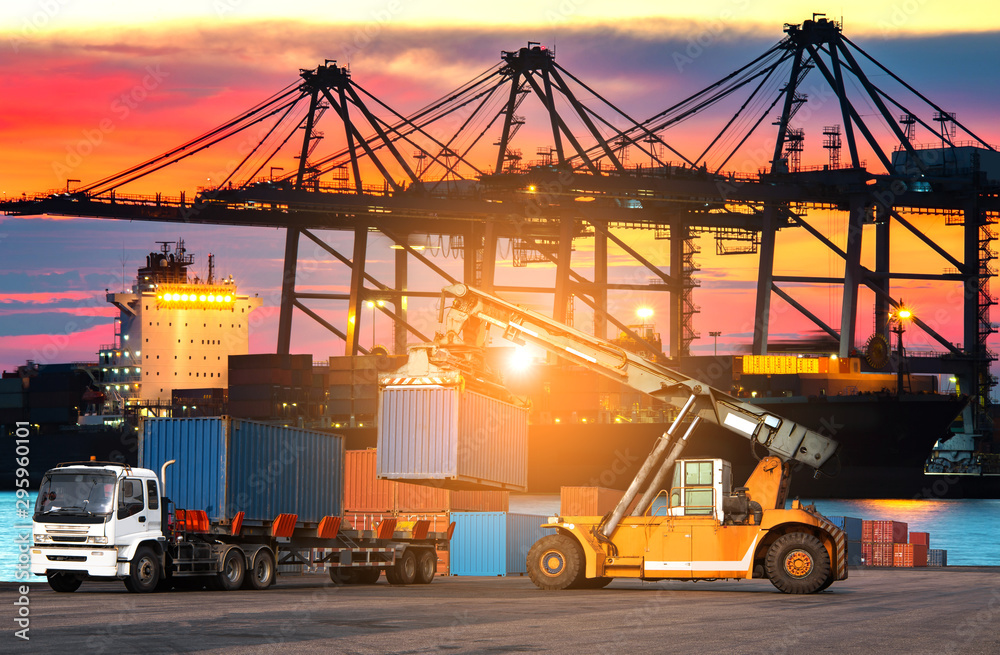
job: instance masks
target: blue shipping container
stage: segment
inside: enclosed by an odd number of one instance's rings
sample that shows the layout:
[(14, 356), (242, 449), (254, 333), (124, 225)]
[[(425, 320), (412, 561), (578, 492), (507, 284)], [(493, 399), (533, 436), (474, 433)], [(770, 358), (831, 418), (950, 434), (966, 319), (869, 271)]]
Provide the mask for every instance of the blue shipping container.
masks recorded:
[(846, 533), (848, 541), (862, 542), (862, 519), (858, 518), (842, 516), (829, 516), (824, 517)]
[(239, 511), (245, 511), (244, 521), (271, 521), (280, 513), (298, 514), (299, 523), (317, 523), (325, 516), (341, 516), (342, 509), (344, 452), (342, 437), (328, 433), (220, 417), (144, 420), (140, 442), (140, 465), (158, 472), (163, 463), (172, 459), (178, 460), (167, 469), (165, 492), (177, 508), (205, 510), (212, 521), (227, 521)]
[(539, 527), (549, 519), (545, 516), (497, 512), (452, 512), (451, 517), (456, 525), (450, 545), (450, 571), (452, 575), (467, 576), (501, 576), (527, 573), (526, 560), (528, 551), (535, 542), (543, 536), (556, 533), (554, 529)]

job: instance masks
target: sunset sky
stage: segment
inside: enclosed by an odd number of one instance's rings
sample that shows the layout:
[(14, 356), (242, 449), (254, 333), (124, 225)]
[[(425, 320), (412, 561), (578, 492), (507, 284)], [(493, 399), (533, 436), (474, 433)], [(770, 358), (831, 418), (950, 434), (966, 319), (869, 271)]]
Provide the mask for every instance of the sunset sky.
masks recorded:
[[(350, 66), (353, 79), (401, 113), (409, 114), (498, 63), (501, 50), (515, 50), (532, 40), (556, 49), (558, 62), (638, 119), (648, 117), (747, 63), (782, 38), (782, 25), (810, 19), (800, 2), (735, 0), (692, 3), (519, 0), (489, 4), (396, 0), (348, 3), (240, 0), (176, 0), (159, 7), (108, 0), (52, 0), (9, 7), (0, 36), (0, 192), (7, 199), (95, 181), (198, 136), (297, 80), (299, 72), (332, 59)], [(27, 360), (93, 361), (98, 346), (112, 342), (113, 309), (104, 302), (104, 289), (122, 289), (122, 267), (129, 282), (157, 241), (184, 238), (202, 274), (209, 251), (215, 254), (219, 272), (235, 275), (241, 290), (266, 298), (251, 337), (251, 352), (274, 351), (283, 233), (275, 230), (0, 216), (0, 367), (9, 370)], [(964, 1), (912, 0), (890, 4), (851, 0), (811, 8), (843, 22), (845, 35), (993, 144), (1000, 142), (996, 107), (1000, 106), (1000, 15), (991, 4)], [(719, 352), (737, 351), (750, 342), (756, 256), (717, 257), (712, 237), (702, 237), (699, 262), (695, 352), (712, 353), (711, 329), (720, 331)], [(842, 262), (801, 230), (779, 234), (778, 273), (842, 276)], [(893, 293), (933, 317), (936, 330), (960, 342), (960, 310), (956, 285), (911, 283)], [(186, 163), (128, 188), (133, 192), (175, 194), (205, 186), (231, 155), (222, 153)], [(292, 349), (322, 358), (343, 353), (344, 344), (298, 313)], [(303, 240), (303, 256), (315, 259), (299, 290), (345, 290), (350, 279), (346, 268), (318, 256)], [(893, 241), (893, 262), (906, 270), (941, 272), (948, 264), (912, 238), (901, 235)], [(795, 294), (819, 316), (839, 328), (840, 290), (802, 289)], [(779, 299), (772, 298), (772, 340), (782, 340), (813, 327)], [(635, 293), (613, 295), (614, 314), (629, 321), (639, 305), (652, 305), (666, 332), (667, 301)], [(820, 127), (840, 120), (820, 110), (806, 128), (805, 166), (826, 163)], [(667, 265), (667, 246), (648, 232), (618, 232), (652, 261)], [(944, 226), (941, 218), (914, 219), (954, 254), (961, 256), (961, 228)], [(370, 273), (390, 281), (392, 253), (384, 236), (370, 236)], [(547, 145), (545, 127), (525, 102), (524, 153)], [(554, 279), (551, 267), (509, 268), (499, 278), (512, 284)], [(646, 281), (650, 274), (613, 249), (614, 281)], [(710, 136), (708, 119), (675, 136), (678, 146), (697, 152)], [(843, 216), (819, 211), (810, 218), (838, 243), (844, 243)], [(581, 241), (573, 259), (580, 272), (590, 278), (591, 244)], [(413, 263), (414, 288), (433, 289), (442, 282)], [(870, 293), (860, 311), (858, 338), (861, 343), (871, 332)], [(931, 349), (930, 339), (913, 329), (906, 334), (909, 347)], [(435, 262), (458, 274), (462, 263), (438, 249)], [(429, 332), (430, 308), (414, 303), (415, 321)], [(376, 320), (376, 342), (390, 343), (389, 319)], [(349, 255), (350, 235), (328, 233), (328, 241)], [(525, 298), (544, 312), (551, 312), (550, 298)], [(804, 86), (815, 99), (819, 75), (815, 71)], [(370, 322), (362, 330), (362, 345), (371, 345)], [(316, 306), (334, 318), (340, 309)], [(758, 145), (773, 139), (772, 127)]]

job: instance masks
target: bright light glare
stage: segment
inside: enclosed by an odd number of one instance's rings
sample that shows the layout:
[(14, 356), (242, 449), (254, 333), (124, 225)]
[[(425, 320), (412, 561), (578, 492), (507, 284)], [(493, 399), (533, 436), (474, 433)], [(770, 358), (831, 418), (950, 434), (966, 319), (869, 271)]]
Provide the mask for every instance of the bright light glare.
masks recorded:
[(510, 366), (513, 370), (520, 371), (524, 371), (531, 367), (533, 360), (531, 355), (526, 347), (516, 347), (510, 357)]
[(636, 312), (638, 317), (642, 319), (647, 319), (653, 317), (653, 309), (646, 307), (641, 307)]
[(898, 313), (898, 317), (901, 319), (908, 319), (912, 317), (912, 312), (908, 309), (904, 307), (900, 307)]

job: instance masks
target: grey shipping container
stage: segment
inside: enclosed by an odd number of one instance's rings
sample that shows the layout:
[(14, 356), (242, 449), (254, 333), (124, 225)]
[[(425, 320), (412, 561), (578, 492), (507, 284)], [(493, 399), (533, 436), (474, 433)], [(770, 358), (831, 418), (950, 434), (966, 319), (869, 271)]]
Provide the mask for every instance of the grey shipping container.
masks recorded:
[(452, 512), (451, 519), (456, 523), (450, 546), (450, 570), (452, 575), (469, 576), (501, 576), (527, 573), (526, 562), (528, 551), (537, 540), (546, 535), (555, 533), (554, 529), (539, 527), (548, 520), (546, 516), (498, 512)]
[(862, 566), (865, 564), (863, 556), (863, 549), (861, 541), (847, 541), (847, 552), (848, 558), (847, 562), (849, 566)]
[(0, 393), (0, 409), (14, 409), (23, 407), (25, 402), (25, 394), (20, 391), (12, 393)]
[(238, 511), (245, 511), (244, 521), (271, 521), (280, 513), (297, 514), (299, 523), (317, 523), (325, 516), (341, 516), (342, 510), (344, 452), (342, 436), (327, 433), (221, 417), (204, 418), (145, 419), (141, 428), (139, 464), (158, 472), (163, 463), (172, 459), (178, 460), (167, 471), (165, 492), (178, 508), (205, 510), (212, 521), (228, 522)]
[(411, 481), (433, 481), (438, 485), (453, 489), (502, 489), (524, 492), (527, 482), (527, 410), (475, 392), (461, 390), (453, 386), (387, 386), (380, 390), (378, 407), (377, 470), (379, 477)]
[(928, 549), (927, 566), (938, 567), (947, 566), (947, 550), (941, 549)]

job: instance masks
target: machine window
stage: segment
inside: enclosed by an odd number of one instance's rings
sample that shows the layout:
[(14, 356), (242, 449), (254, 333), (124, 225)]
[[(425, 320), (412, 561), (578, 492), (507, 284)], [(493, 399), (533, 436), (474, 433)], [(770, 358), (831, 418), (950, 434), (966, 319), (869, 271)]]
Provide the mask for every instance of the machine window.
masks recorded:
[(156, 480), (147, 480), (147, 493), (149, 509), (154, 510), (158, 509), (158, 493)]
[(139, 513), (144, 509), (144, 505), (143, 488), (140, 480), (132, 479), (126, 479), (121, 482), (118, 504), (118, 518), (123, 519)]

